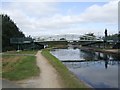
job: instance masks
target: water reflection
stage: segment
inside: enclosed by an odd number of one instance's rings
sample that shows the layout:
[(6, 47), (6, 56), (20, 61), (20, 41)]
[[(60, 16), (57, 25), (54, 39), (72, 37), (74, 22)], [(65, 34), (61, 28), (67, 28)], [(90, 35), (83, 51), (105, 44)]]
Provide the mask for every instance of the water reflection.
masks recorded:
[(94, 52), (88, 51), (80, 50), (80, 57), (81, 57), (85, 60), (106, 60), (104, 61), (111, 60), (118, 60), (119, 59), (118, 55), (114, 55), (110, 54), (112, 55), (108, 54), (107, 54), (99, 52)]
[(70, 61), (68, 62), (63, 62), (63, 64), (65, 64), (71, 72), (73, 72), (79, 79), (84, 81), (92, 86), (96, 88), (115, 88), (113, 87), (117, 88), (118, 86), (118, 67), (120, 64), (119, 56), (117, 55), (111, 55), (98, 52), (84, 51), (85, 50), (75, 49), (56, 49), (53, 51), (50, 52), (60, 60), (63, 61)]
[(115, 66), (113, 65), (117, 66), (115, 65), (120, 65), (120, 61), (108, 60), (103, 60), (99, 61), (94, 61), (80, 62), (63, 62), (66, 66), (70, 68), (75, 68), (73, 69), (77, 68), (81, 68), (85, 67), (83, 68), (89, 67), (95, 65), (102, 65), (100, 66), (105, 65), (103, 66), (106, 70), (108, 67), (109, 66)]
[[(97, 63), (101, 64), (99, 63), (104, 62), (104, 66), (106, 70), (107, 69), (109, 65), (114, 65), (119, 64), (119, 61), (117, 55), (111, 55), (98, 52), (94, 52), (88, 51), (78, 49), (74, 48), (76, 49), (55, 49), (51, 51), (52, 54), (62, 61), (67, 61), (68, 61), (67, 64), (71, 64), (73, 68), (74, 67), (82, 67), (82, 66), (84, 62), (84, 66), (90, 66), (92, 62), (93, 63)], [(79, 62), (74, 62), (74, 61), (78, 61)], [(72, 62), (68, 62), (70, 61), (72, 61)], [(66, 64), (65, 62), (63, 63)]]
[(105, 66), (106, 70), (108, 66), (108, 61), (109, 59), (107, 55), (108, 54), (104, 54), (104, 56)]
[(80, 55), (80, 59), (81, 57), (85, 60), (95, 60), (96, 59), (95, 55), (96, 57), (96, 53), (94, 52), (86, 51), (80, 50), (81, 53), (79, 53)]

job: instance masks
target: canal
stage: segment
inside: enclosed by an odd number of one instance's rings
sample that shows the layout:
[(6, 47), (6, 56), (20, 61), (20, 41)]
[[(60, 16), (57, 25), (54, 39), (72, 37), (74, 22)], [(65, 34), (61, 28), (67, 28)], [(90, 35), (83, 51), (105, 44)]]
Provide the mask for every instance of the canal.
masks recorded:
[(85, 51), (80, 49), (76, 49), (70, 48), (68, 49), (55, 49), (51, 50), (51, 53), (56, 57), (62, 62), (63, 62), (63, 64), (67, 66), (67, 68), (77, 76), (77, 78), (85, 82), (90, 85), (94, 88), (118, 88), (118, 67), (120, 64), (120, 59), (115, 55), (111, 55), (98, 52)]

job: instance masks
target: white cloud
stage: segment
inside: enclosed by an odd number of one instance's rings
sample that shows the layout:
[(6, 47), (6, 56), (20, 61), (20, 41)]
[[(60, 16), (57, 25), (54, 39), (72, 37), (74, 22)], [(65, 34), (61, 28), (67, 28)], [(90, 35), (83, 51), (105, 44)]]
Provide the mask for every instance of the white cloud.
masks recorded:
[[(69, 33), (69, 32), (73, 33), (82, 32), (82, 33), (93, 30), (93, 32), (98, 32), (94, 29), (95, 30), (88, 28), (89, 29), (81, 27), (74, 28), (77, 26), (75, 25), (86, 23), (98, 23), (113, 24), (117, 24), (118, 16), (118, 2), (114, 1), (112, 1), (102, 6), (97, 5), (93, 5), (87, 8), (83, 13), (79, 15), (75, 15), (69, 14), (65, 16), (66, 15), (62, 15), (59, 11), (59, 8), (56, 8), (57, 4), (60, 4), (58, 3), (49, 3), (41, 2), (37, 3), (33, 2), (27, 3), (23, 2), (19, 3), (15, 2), (13, 3), (9, 3), (8, 7), (6, 6), (2, 8), (4, 13), (6, 13), (15, 21), (18, 26), (24, 33), (28, 35), (31, 34), (36, 34), (36, 35), (40, 33), (43, 34), (52, 34), (60, 32), (61, 33)], [(98, 30), (100, 30), (96, 28), (98, 27), (95, 28)]]
[(59, 28), (59, 29), (71, 26), (71, 25), (74, 26), (75, 24), (84, 23), (115, 23), (117, 24), (118, 17), (117, 2), (112, 2), (108, 3), (102, 6), (94, 5), (86, 9), (85, 12), (84, 12), (80, 15), (73, 15), (75, 16), (69, 15), (66, 16), (58, 14), (53, 16), (54, 17), (44, 19), (41, 23), (39, 23), (40, 26), (48, 28), (55, 28), (55, 29)]
[[(7, 7), (5, 5), (2, 9), (3, 12), (1, 12), (6, 14), (7, 13), (17, 25), (22, 31), (27, 33), (35, 31), (42, 28), (41, 26), (37, 26), (39, 25), (37, 24), (41, 22), (42, 24), (42, 17), (49, 17), (50, 14), (54, 14), (56, 11), (57, 10), (53, 7), (54, 5), (54, 3), (43, 3), (45, 2), (37, 3), (30, 3), (32, 2), (28, 3), (22, 3), (24, 2), (20, 3), (15, 2), (13, 3), (9, 3), (9, 7), (5, 8)], [(3, 4), (3, 5), (7, 3), (7, 2)]]
[[(52, 14), (57, 11), (56, 8), (54, 8), (55, 3), (41, 2), (40, 3), (36, 2), (12, 2), (14, 3), (5, 2), (9, 4), (9, 7), (6, 6), (3, 6), (3, 10), (4, 8), (8, 11), (13, 12), (19, 12), (17, 11), (22, 12), (28, 16), (31, 16), (29, 17), (34, 16), (34, 17), (37, 16), (38, 17), (39, 15), (39, 17), (43, 15), (47, 15), (50, 14), (48, 15)], [(4, 5), (4, 3), (2, 4)]]
[(118, 17), (118, 2), (116, 1), (112, 1), (102, 6), (94, 5), (88, 8), (81, 16), (85, 21), (89, 21), (92, 22), (90, 21), (97, 22), (102, 22), (113, 23), (117, 23)]

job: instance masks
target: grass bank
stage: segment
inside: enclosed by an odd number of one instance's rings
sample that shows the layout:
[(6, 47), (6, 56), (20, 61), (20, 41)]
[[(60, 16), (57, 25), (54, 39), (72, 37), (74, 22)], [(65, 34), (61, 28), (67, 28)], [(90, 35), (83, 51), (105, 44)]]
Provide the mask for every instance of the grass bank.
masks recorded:
[(67, 69), (57, 58), (52, 55), (51, 54), (48, 49), (44, 49), (42, 52), (42, 56), (43, 54), (49, 61), (58, 72), (61, 77), (63, 84), (65, 88), (88, 88), (86, 85), (81, 82)]
[(39, 75), (40, 70), (39, 69), (36, 64), (36, 57), (34, 56), (12, 56), (8, 55), (10, 56), (6, 55), (3, 55), (2, 58), (2, 77), (10, 80), (19, 80), (28, 78), (32, 76), (36, 76)]

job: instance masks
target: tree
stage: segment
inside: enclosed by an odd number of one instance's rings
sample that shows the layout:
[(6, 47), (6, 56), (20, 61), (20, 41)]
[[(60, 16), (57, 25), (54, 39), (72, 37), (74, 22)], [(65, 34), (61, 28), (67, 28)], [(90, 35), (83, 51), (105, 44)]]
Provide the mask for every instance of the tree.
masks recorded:
[(64, 38), (60, 38), (60, 40), (67, 40)]
[(105, 37), (107, 37), (107, 29), (105, 29)]
[(116, 42), (117, 42), (119, 38), (118, 39), (119, 34), (112, 34), (114, 35), (109, 35), (107, 36), (107, 40), (112, 40)]
[(118, 36), (118, 40), (120, 43), (120, 32), (119, 30)]
[(25, 36), (22, 31), (20, 31), (16, 24), (11, 20), (13, 19), (9, 19), (11, 18), (7, 15), (2, 15), (4, 14), (0, 15), (1, 18), (2, 16), (2, 51), (5, 51), (10, 50), (14, 48), (15, 47), (11, 46), (10, 42), (10, 38), (15, 37), (25, 37)]

